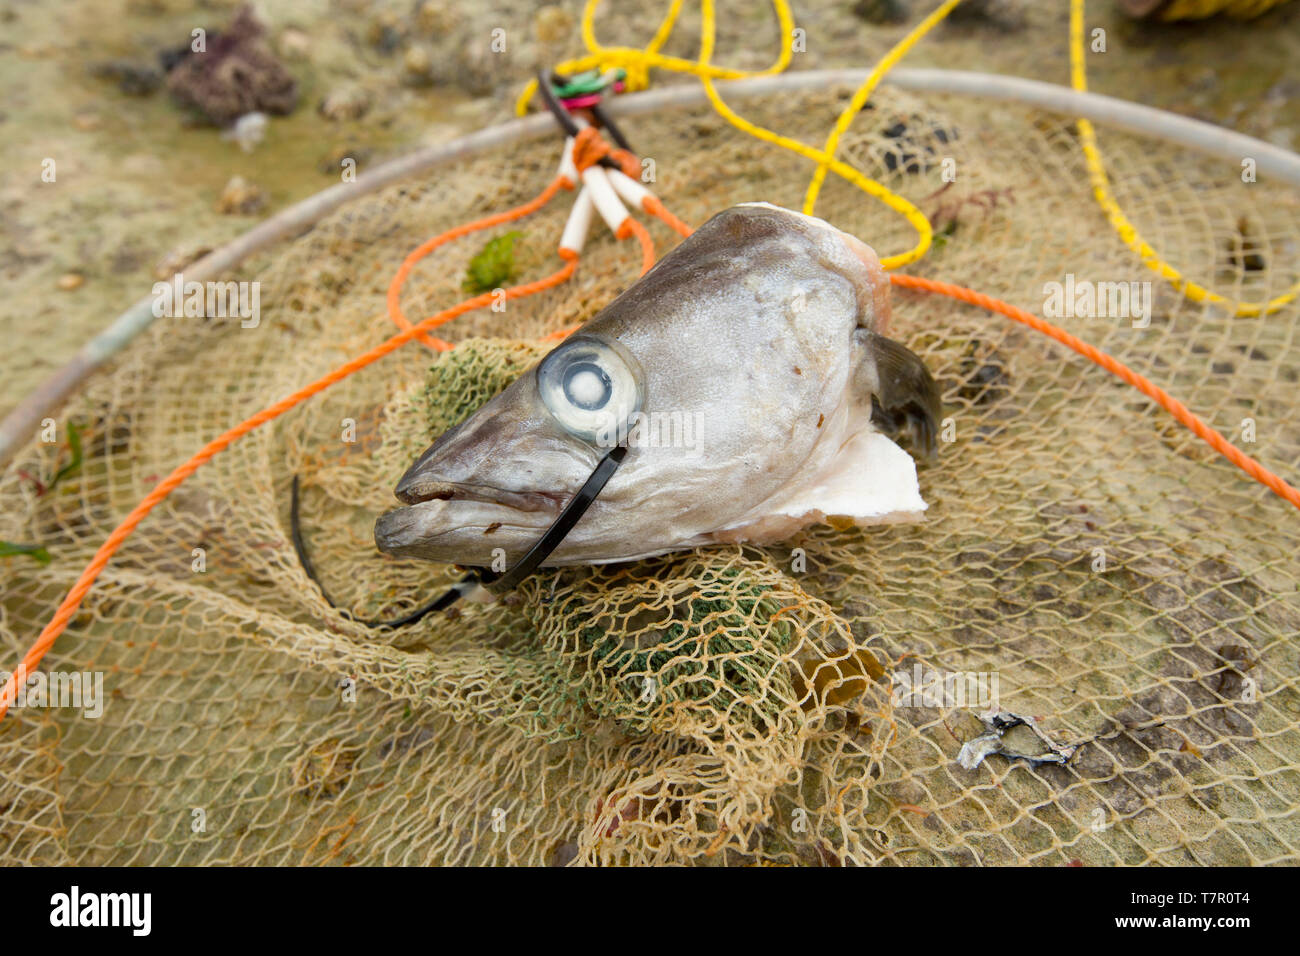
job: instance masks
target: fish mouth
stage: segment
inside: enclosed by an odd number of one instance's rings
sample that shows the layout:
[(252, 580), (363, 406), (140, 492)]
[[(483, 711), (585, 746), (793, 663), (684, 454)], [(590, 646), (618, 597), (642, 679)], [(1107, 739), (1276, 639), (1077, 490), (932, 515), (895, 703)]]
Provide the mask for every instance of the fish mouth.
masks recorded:
[(431, 482), (416, 489), (405, 489), (401, 497), (405, 505), (381, 514), (376, 520), (374, 528), (375, 542), (380, 551), (401, 558), (416, 558), (469, 566), (487, 564), (492, 558), (484, 556), (497, 546), (521, 553), (550, 525), (560, 510), (560, 503), (549, 495), (533, 492), (515, 492), (486, 486), (439, 482)]
[(544, 492), (503, 489), (495, 486), (430, 479), (417, 479), (400, 483), (394, 491), (395, 496), (405, 505), (411, 506), (431, 501), (470, 501), (498, 505), (520, 512), (558, 511), (560, 506), (560, 496)]

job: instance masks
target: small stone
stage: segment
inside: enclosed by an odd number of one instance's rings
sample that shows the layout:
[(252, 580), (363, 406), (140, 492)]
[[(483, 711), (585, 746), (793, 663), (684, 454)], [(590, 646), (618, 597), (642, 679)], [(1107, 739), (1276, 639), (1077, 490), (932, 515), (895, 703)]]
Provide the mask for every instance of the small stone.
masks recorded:
[(383, 54), (388, 55), (396, 51), (402, 44), (405, 38), (406, 31), (399, 15), (392, 11), (385, 11), (373, 19), (369, 25), (367, 33), (368, 44)]
[(75, 272), (69, 272), (61, 276), (58, 281), (58, 287), (65, 291), (72, 291), (77, 289), (83, 285), (85, 280), (83, 275)]
[(418, 45), (413, 45), (407, 49), (404, 58), (404, 72), (406, 81), (414, 85), (430, 85), (433, 80), (433, 67), (432, 58), (429, 52), (425, 47)]
[(228, 140), (236, 142), (244, 152), (251, 152), (264, 138), (269, 119), (263, 112), (252, 112), (239, 117), (234, 124), (222, 133), (222, 138)]
[(245, 215), (253, 213), (261, 209), (265, 203), (264, 193), (259, 187), (239, 176), (235, 176), (226, 185), (216, 205), (216, 210), (223, 214), (238, 214)]
[(853, 15), (866, 22), (876, 24), (886, 24), (902, 22), (908, 18), (909, 13), (906, 0), (857, 0), (852, 9)]
[(574, 27), (574, 19), (569, 11), (554, 5), (546, 5), (539, 8), (534, 17), (534, 29), (538, 40), (543, 44), (551, 46), (561, 44), (571, 37)]
[(970, 24), (987, 26), (999, 31), (1011, 31), (1020, 30), (1026, 25), (1029, 5), (1028, 0), (969, 0), (958, 5), (950, 15), (950, 22), (957, 25), (954, 29)]
[(337, 88), (326, 95), (319, 105), (320, 114), (331, 121), (353, 120), (360, 118), (369, 110), (371, 103), (369, 95), (359, 87), (352, 86)]
[(423, 0), (417, 6), (415, 12), (415, 20), (416, 26), (420, 33), (426, 36), (437, 37), (444, 37), (451, 33), (456, 25), (458, 19), (454, 11), (447, 7), (444, 0)]
[(304, 60), (309, 57), (311, 49), (310, 37), (302, 31), (294, 28), (286, 28), (280, 36), (277, 46), (279, 54), (286, 59)]

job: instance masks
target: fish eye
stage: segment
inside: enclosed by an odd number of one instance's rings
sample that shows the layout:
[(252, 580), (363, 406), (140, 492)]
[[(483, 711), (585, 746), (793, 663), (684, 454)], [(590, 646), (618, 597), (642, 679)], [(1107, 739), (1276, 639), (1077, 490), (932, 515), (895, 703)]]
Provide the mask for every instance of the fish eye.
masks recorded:
[(584, 410), (590, 411), (606, 408), (614, 390), (609, 374), (594, 363), (585, 361), (579, 364), (573, 365), (566, 370), (563, 388), (566, 400)]
[(589, 336), (575, 335), (546, 356), (537, 369), (537, 384), (542, 401), (560, 426), (575, 436), (597, 444), (615, 444), (618, 433), (632, 415), (640, 409), (643, 398), (642, 373), (635, 360), (620, 344)]

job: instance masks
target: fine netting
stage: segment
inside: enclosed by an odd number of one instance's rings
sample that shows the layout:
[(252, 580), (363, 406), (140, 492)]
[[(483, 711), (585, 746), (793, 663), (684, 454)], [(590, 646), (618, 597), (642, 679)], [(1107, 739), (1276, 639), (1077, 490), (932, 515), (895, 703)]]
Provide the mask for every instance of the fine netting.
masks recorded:
[[(361, 619), (400, 616), (460, 577), (453, 569), (381, 556), (371, 528), (413, 456), (543, 354), (541, 335), (588, 319), (634, 279), (641, 260), (633, 242), (591, 241), (572, 281), (496, 312), (471, 313), (438, 333), (462, 346), (437, 357), (414, 342), (220, 453), (155, 511), (112, 560), (42, 669), (104, 672), (104, 713), (95, 720), (68, 709), (13, 708), (0, 725), (0, 850), (6, 863), (1014, 863), (1272, 863), (1300, 856), (1300, 523), (1292, 507), (1243, 475), (1134, 390), (1031, 330), (947, 298), (895, 291), (893, 334), (923, 357), (943, 389), (948, 432), (919, 477), (930, 508), (923, 523), (859, 530), (820, 526), (779, 548), (715, 548), (614, 567), (544, 571), (500, 604), (470, 603), (396, 632), (370, 632), (331, 609), (300, 567), (289, 538), (289, 483), (301, 475), (304, 532), (325, 591)], [(552, 177), (559, 143), (541, 142), (463, 163), (352, 203), (237, 276), (261, 281), (262, 324), (245, 330), (237, 320), (163, 319), (106, 374), (89, 382), (60, 418), (83, 425), (83, 465), (43, 496), (24, 474), (50, 479), (68, 450), (34, 441), (4, 474), (1, 539), (44, 544), (54, 560), (7, 559), (0, 648), (12, 668), (106, 535), (158, 480), (215, 434), (391, 334), (383, 296), (396, 265), (424, 237), (531, 197)], [(1150, 326), (1096, 313), (1057, 321), (1158, 383), (1274, 471), (1295, 480), (1300, 450), (1293, 412), (1300, 365), (1296, 303), (1260, 319), (1185, 301), (1134, 258), (1098, 211), (1070, 121), (1020, 107), (881, 91), (841, 144), (842, 157), (920, 205), (940, 238), (913, 272), (969, 286), (1042, 314), (1046, 282), (1153, 282)], [(1300, 196), (1178, 147), (1099, 130), (1116, 196), (1143, 237), (1186, 274), (1235, 299), (1264, 300), (1300, 278)], [(654, 190), (688, 223), (747, 199), (799, 207), (811, 165), (739, 135), (704, 109), (638, 119), (628, 131), (658, 172)], [(956, 761), (963, 744), (986, 732), (977, 709), (896, 698), (888, 679), (914, 668), (997, 676), (999, 705), (1076, 750), (1064, 765), (991, 754), (971, 770)], [(887, 255), (912, 245), (908, 224), (847, 185), (829, 180), (817, 212)], [(460, 299), (465, 264), (487, 235), (439, 249), (412, 274), (402, 301), (408, 316), (428, 315)], [(754, 121), (816, 143), (847, 94), (834, 91), (743, 104)], [(522, 278), (550, 273), (571, 193), (511, 227)], [(652, 226), (661, 253), (678, 238)]]

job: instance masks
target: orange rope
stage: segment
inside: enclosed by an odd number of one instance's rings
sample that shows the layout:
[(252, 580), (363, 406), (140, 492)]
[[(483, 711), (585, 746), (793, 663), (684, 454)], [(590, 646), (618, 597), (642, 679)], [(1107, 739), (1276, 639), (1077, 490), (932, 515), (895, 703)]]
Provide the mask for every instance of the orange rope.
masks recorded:
[(580, 173), (598, 162), (607, 155), (615, 160), (625, 174), (634, 179), (641, 174), (640, 164), (635, 155), (628, 150), (615, 148), (602, 138), (595, 127), (587, 126), (580, 130), (573, 143), (573, 157), (574, 165)]
[(640, 275), (644, 276), (655, 264), (655, 251), (653, 243), (648, 231), (641, 223), (629, 216), (624, 222), (617, 233), (617, 238), (624, 239), (629, 235), (635, 235), (641, 247), (642, 253), (642, 267)]
[(1300, 509), (1300, 492), (1229, 442), (1181, 403), (1142, 375), (1138, 374), (1116, 359), (1057, 327), (1022, 309), (962, 286), (908, 275), (890, 274), (891, 283), (900, 287), (938, 293), (996, 312), (1036, 330), (1073, 350), (1137, 389), (1154, 401), (1234, 465), (1296, 507)]
[[(152, 510), (201, 466), (239, 438), (359, 370), (379, 360), (421, 334), (472, 310), (491, 305), (495, 298), (494, 293), (484, 293), (434, 315), (407, 329), (259, 412), (212, 440), (158, 484), (127, 516), (103, 543), (38, 637), (0, 691), (0, 719), (16, 697), (19, 676), (28, 674), (36, 667), (57, 638), (65, 629), (95, 581), (113, 555), (141, 522)], [(577, 256), (571, 256), (564, 267), (546, 278), (505, 289), (505, 299), (514, 299), (537, 293), (561, 284), (572, 275), (577, 265)], [(458, 236), (482, 227), (483, 220), (451, 231)]]
[(662, 221), (683, 237), (689, 237), (693, 232), (692, 228), (669, 211), (658, 197), (649, 196), (642, 202), (646, 212)]
[[(416, 264), (436, 249), (457, 238), (498, 225), (525, 217), (543, 207), (565, 186), (565, 178), (557, 176), (537, 197), (519, 206), (452, 229), (434, 237), (412, 251), (400, 265), (391, 282), (387, 294), (387, 308), (390, 319), (404, 332), (413, 326), (400, 307), (400, 296), (404, 283)], [(416, 336), (423, 344), (437, 351), (447, 351), (453, 347), (450, 343), (421, 332)]]

